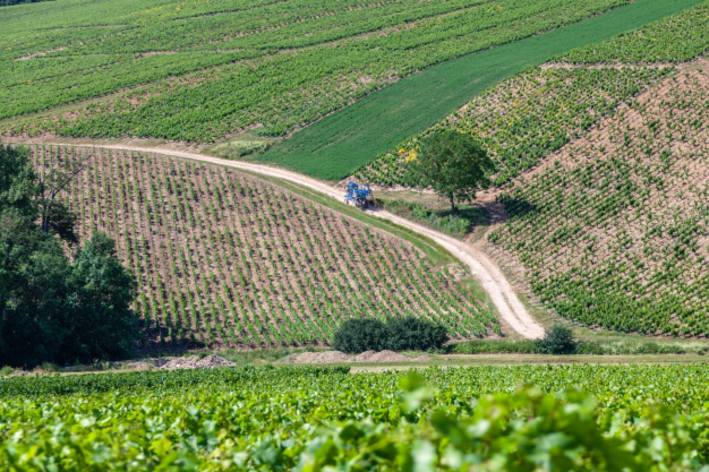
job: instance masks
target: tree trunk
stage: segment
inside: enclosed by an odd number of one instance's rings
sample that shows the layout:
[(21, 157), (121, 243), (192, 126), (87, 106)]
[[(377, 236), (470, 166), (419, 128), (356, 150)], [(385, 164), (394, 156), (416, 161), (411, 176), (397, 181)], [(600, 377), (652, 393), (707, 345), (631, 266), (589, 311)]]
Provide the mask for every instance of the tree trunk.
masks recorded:
[(456, 213), (457, 210), (455, 204), (454, 198), (451, 194), (449, 197), (450, 199), (451, 207), (451, 211), (452, 213)]

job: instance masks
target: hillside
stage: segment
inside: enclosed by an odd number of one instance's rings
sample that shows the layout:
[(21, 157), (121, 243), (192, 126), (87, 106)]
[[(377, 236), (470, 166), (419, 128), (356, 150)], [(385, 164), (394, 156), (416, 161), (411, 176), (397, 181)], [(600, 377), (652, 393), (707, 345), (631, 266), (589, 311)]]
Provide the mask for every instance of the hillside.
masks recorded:
[[(50, 110), (54, 111), (26, 120), (9, 122), (11, 133), (57, 133), (64, 136), (101, 137), (130, 136), (199, 142), (212, 141), (246, 128), (259, 126), (264, 135), (281, 135), (313, 121), (395, 80), (437, 63), (583, 19), (625, 3), (629, 0), (560, 1), (537, 2), (522, 0), (510, 4), (501, 0), (450, 0), (443, 2), (408, 0), (363, 1), (297, 0), (282, 2), (267, 0), (222, 0), (198, 2), (131, 0), (127, 2), (68, 0), (9, 8), (0, 19), (0, 62), (3, 72), (0, 82), (0, 120)], [(67, 108), (60, 107), (79, 101), (84, 102)]]
[[(507, 81), (480, 96), (436, 126), (467, 132), (481, 139), (499, 165), (495, 188), (481, 199), (502, 202), (508, 219), (488, 236), (497, 257), (519, 261), (534, 292), (545, 305), (562, 316), (592, 326), (657, 335), (707, 335), (709, 319), (707, 309), (709, 210), (706, 201), (708, 176), (709, 61), (703, 56), (709, 47), (709, 2), (696, 8), (604, 43), (573, 51)], [(359, 178), (387, 185), (406, 185), (400, 163), (416, 142), (410, 141), (359, 172)]]
[(272, 347), (328, 344), (340, 323), (352, 317), (421, 316), (442, 322), (456, 338), (490, 335), (501, 331), (496, 318), (473, 292), (473, 286), (456, 265), (434, 266), (417, 247), (260, 179), (217, 166), (210, 166), (157, 155), (53, 146), (37, 146), (32, 148), (37, 165), (86, 160), (87, 165), (65, 194), (69, 207), (77, 212), (81, 236), (100, 229), (118, 240), (118, 253), (137, 278), (139, 289), (135, 309), (143, 318), (146, 347), (158, 342), (179, 345), (222, 347)]

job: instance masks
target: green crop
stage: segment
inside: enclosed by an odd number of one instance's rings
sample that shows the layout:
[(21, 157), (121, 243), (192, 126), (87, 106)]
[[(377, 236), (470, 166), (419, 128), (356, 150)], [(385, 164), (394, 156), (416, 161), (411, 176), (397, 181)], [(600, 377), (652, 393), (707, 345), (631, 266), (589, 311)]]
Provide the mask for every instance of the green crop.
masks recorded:
[(709, 141), (707, 137), (709, 78), (701, 62), (683, 65), (676, 74), (658, 83), (624, 106), (585, 137), (577, 140), (562, 149), (548, 166), (525, 178), (525, 182), (499, 196), (511, 220), (489, 237), (493, 242), (516, 253), (527, 269), (532, 288), (546, 304), (563, 316), (616, 330), (669, 335), (706, 335), (709, 331), (709, 276), (707, 235), (709, 231), (709, 165)]
[(576, 366), (484, 367), (349, 375), (346, 368), (226, 368), (203, 371), (147, 372), (60, 377), (16, 378), (0, 380), (0, 460), (10, 471), (59, 470), (309, 470), (541, 470), (557, 471), (580, 470), (699, 470), (707, 461), (707, 420), (704, 411), (708, 395), (709, 368), (704, 365), (674, 366)]
[(558, 60), (579, 64), (602, 63), (674, 63), (690, 61), (706, 53), (709, 49), (709, 1), (697, 7), (629, 33), (623, 34), (611, 41), (574, 50), (559, 57)]
[(146, 343), (178, 342), (214, 346), (252, 347), (275, 347), (329, 344), (342, 321), (352, 318), (417, 315), (445, 325), (452, 337), (462, 339), (501, 332), (495, 316), (464, 282), (456, 280), (447, 269), (433, 266), (418, 248), (265, 181), (218, 166), (209, 166), (158, 155), (70, 147), (36, 146), (31, 148), (39, 168), (53, 156), (56, 163), (87, 159), (87, 167), (66, 190), (66, 204), (76, 213), (81, 237), (101, 229), (117, 240), (117, 252), (139, 283), (135, 309), (142, 317)]
[(546, 157), (583, 134), (616, 109), (622, 103), (646, 88), (659, 78), (671, 73), (671, 69), (581, 69), (552, 68), (535, 68), (506, 81), (475, 98), (464, 107), (422, 134), (402, 144), (354, 173), (361, 180), (386, 186), (409, 185), (405, 164), (406, 156), (421, 137), (437, 129), (453, 129), (473, 136), (479, 140), (498, 166), (493, 183), (502, 185), (538, 164)]
[(220, 0), (190, 4), (173, 1), (130, 0), (117, 8), (106, 0), (95, 2), (85, 0), (14, 8), (5, 12), (0, 20), (0, 62), (4, 68), (0, 83), (0, 119), (18, 117), (83, 100), (90, 101), (12, 125), (13, 133), (55, 131), (63, 135), (96, 137), (123, 136), (156, 137), (189, 141), (211, 141), (260, 123), (263, 135), (282, 135), (312, 122), (392, 82), (437, 63), (577, 21), (629, 2), (625, 0), (561, 1), (450, 0), (443, 2), (411, 0), (391, 0), (365, 4), (359, 0), (301, 0), (285, 2), (263, 1), (256, 2)]

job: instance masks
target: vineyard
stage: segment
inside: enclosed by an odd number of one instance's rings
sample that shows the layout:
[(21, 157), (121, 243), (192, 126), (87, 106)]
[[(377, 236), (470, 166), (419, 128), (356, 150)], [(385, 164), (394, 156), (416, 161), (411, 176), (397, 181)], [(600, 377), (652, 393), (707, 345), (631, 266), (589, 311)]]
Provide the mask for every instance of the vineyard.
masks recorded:
[(703, 336), (709, 334), (709, 238), (709, 207), (706, 202), (709, 191), (709, 108), (706, 99), (709, 94), (709, 62), (703, 60), (679, 67), (678, 72), (621, 107), (613, 117), (606, 120), (586, 136), (566, 146), (533, 172), (516, 182), (514, 188), (500, 196), (511, 220), (490, 236), (493, 242), (515, 253), (527, 268), (532, 286), (541, 299), (563, 316), (611, 329), (655, 334)]
[(422, 370), (414, 373), (349, 374), (347, 368), (255, 368), (0, 379), (0, 459), (10, 471), (69, 470), (392, 470), (581, 470), (680, 471), (705, 470), (708, 459), (706, 406), (709, 369), (704, 365), (645, 365), (607, 366), (601, 365), (491, 367)]
[(630, 63), (674, 63), (690, 61), (706, 53), (709, 49), (709, 2), (704, 3), (681, 14), (675, 15), (665, 20), (647, 26), (630, 33), (623, 34), (612, 40), (591, 46), (574, 50), (556, 59), (560, 61), (581, 64), (605, 63), (609, 64), (621, 62)]
[[(499, 166), (494, 184), (503, 185), (521, 173), (537, 165), (546, 157), (586, 131), (625, 100), (636, 94), (650, 83), (670, 73), (670, 69), (658, 68), (636, 69), (537, 68), (508, 80), (474, 99), (463, 108), (436, 125), (433, 129), (454, 129), (477, 137)], [(358, 179), (386, 186), (410, 186), (404, 164), (406, 157), (416, 144), (417, 137), (353, 173)]]
[(68, 136), (112, 137), (117, 136), (155, 137), (188, 141), (211, 141), (245, 128), (261, 125), (263, 135), (282, 135), (311, 122), (391, 82), (429, 66), (475, 51), (515, 40), (585, 18), (623, 4), (629, 0), (553, 1), (541, 3), (528, 0), (507, 1), (453, 0), (442, 2), (411, 0), (388, 0), (377, 2), (319, 0), (269, 1), (153, 2), (135, 0), (117, 7), (107, 2), (56, 2), (12, 10), (0, 20), (0, 58), (4, 70), (0, 82), (0, 119), (17, 117), (78, 101), (112, 95), (104, 100), (93, 100), (65, 112), (51, 113), (39, 120), (33, 118), (9, 129), (13, 134), (55, 132)]
[[(695, 59), (705, 53), (709, 45), (709, 2), (605, 42), (578, 49), (556, 58), (552, 62), (517, 75), (480, 95), (430, 129), (410, 139), (354, 172), (359, 179), (385, 186), (410, 186), (403, 169), (405, 159), (417, 140), (434, 129), (455, 129), (479, 138), (498, 165), (495, 184), (501, 186), (533, 167), (571, 141), (582, 136), (622, 104), (661, 78), (674, 72), (674, 65)], [(609, 64), (609, 67), (575, 67), (570, 64), (595, 64)]]
[(454, 277), (448, 266), (435, 268), (415, 247), (266, 182), (224, 168), (176, 160), (162, 156), (93, 149), (36, 146), (32, 148), (37, 166), (45, 166), (52, 160), (65, 164), (87, 160), (88, 164), (66, 193), (67, 204), (76, 212), (82, 237), (101, 229), (116, 239), (120, 256), (136, 276), (140, 289), (135, 308), (142, 315), (148, 341), (216, 346), (255, 347), (313, 345), (328, 344), (341, 321), (354, 317), (421, 316), (443, 323), (455, 338), (487, 335), (500, 332), (495, 316), (473, 294), (469, 281)]

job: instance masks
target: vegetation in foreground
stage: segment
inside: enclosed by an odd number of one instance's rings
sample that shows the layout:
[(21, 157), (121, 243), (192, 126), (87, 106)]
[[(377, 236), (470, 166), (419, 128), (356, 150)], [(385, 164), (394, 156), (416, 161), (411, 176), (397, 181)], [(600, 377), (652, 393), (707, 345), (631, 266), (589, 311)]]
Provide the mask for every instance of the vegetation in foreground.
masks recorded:
[(709, 459), (706, 432), (709, 428), (703, 409), (708, 399), (705, 386), (709, 380), (708, 366), (578, 366), (521, 366), (423, 370), (416, 373), (348, 374), (348, 368), (228, 368), (208, 370), (5, 379), (0, 382), (0, 459), (13, 471), (58, 469), (95, 470), (323, 470), (329, 467), (350, 470), (581, 470), (680, 471), (701, 470)]

